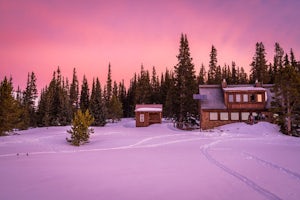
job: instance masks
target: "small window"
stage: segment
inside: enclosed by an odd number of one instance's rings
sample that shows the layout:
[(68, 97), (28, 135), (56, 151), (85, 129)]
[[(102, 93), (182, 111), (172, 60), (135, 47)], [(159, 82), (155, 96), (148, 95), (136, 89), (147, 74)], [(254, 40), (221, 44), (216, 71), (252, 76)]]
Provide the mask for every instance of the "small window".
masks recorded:
[(228, 112), (221, 112), (220, 115), (220, 120), (228, 120)]
[(250, 113), (248, 112), (242, 112), (241, 115), (242, 120), (244, 121), (248, 120)]
[(142, 122), (143, 124), (144, 120), (144, 114), (140, 114), (140, 122)]
[(243, 94), (243, 102), (248, 102), (249, 101), (248, 98), (248, 94)]
[(231, 120), (238, 121), (239, 119), (239, 113), (237, 112), (231, 112)]
[(218, 113), (216, 112), (210, 112), (209, 115), (209, 119), (213, 121), (214, 120), (218, 120)]
[(233, 102), (234, 100), (234, 95), (233, 94), (229, 94), (228, 96), (228, 100), (229, 102)]
[(257, 94), (257, 102), (262, 102), (262, 94)]
[(253, 94), (250, 95), (250, 100), (251, 102), (255, 102), (255, 95)]
[(236, 94), (236, 102), (241, 102), (241, 95), (240, 94)]

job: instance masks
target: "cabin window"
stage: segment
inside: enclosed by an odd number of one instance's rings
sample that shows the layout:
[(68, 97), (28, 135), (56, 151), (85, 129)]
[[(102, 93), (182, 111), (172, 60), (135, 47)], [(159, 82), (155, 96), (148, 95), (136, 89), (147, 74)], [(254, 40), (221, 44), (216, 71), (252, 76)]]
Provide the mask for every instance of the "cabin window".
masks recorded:
[(218, 113), (216, 112), (210, 112), (209, 115), (209, 119), (213, 121), (216, 120), (218, 120)]
[(220, 115), (220, 120), (228, 120), (228, 112), (221, 112)]
[(239, 120), (239, 113), (237, 112), (231, 112), (231, 120), (239, 121), (237, 120)]
[(142, 122), (143, 124), (144, 120), (144, 114), (140, 114), (140, 122)]
[(243, 94), (243, 102), (248, 102), (249, 101), (248, 98), (248, 94)]
[(257, 94), (257, 102), (262, 102), (262, 94)]
[(241, 115), (242, 120), (244, 121), (248, 120), (250, 113), (248, 112), (242, 112)]
[(255, 102), (255, 95), (253, 94), (250, 95), (250, 100), (251, 102)]
[(241, 102), (241, 95), (240, 94), (236, 94), (236, 102)]
[(233, 102), (234, 100), (234, 95), (233, 94), (229, 94), (228, 97), (229, 102)]

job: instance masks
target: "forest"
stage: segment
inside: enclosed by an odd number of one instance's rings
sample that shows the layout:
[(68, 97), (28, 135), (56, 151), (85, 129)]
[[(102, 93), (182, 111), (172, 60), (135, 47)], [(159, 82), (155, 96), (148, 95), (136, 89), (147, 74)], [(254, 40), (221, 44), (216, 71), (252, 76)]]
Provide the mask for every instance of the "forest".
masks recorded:
[(105, 84), (101, 84), (98, 77), (94, 78), (92, 83), (88, 83), (87, 77), (83, 76), (81, 83), (74, 67), (71, 81), (64, 77), (59, 66), (53, 73), (51, 82), (38, 93), (36, 82), (37, 78), (34, 72), (29, 72), (25, 89), (13, 88), (13, 77), (4, 77), (0, 84), (0, 135), (4, 135), (16, 129), (27, 129), (31, 127), (63, 126), (71, 124), (74, 114), (78, 110), (89, 111), (94, 118), (92, 126), (104, 126), (108, 121), (115, 122), (124, 117), (134, 117), (135, 104), (152, 103), (163, 104), (163, 117), (175, 119), (178, 123), (187, 120), (189, 116), (198, 117), (198, 102), (193, 99), (193, 94), (198, 93), (198, 84), (220, 84), (224, 78), (228, 84), (252, 84), (257, 80), (265, 84), (274, 84), (273, 112), (277, 117), (276, 121), (281, 127), (284, 133), (291, 135), (300, 123), (300, 62), (296, 60), (292, 49), (286, 54), (278, 42), (274, 44), (274, 58), (272, 62), (267, 61), (265, 48), (262, 42), (256, 42), (250, 70), (248, 75), (242, 66), (237, 66), (234, 60), (230, 65), (226, 64), (222, 66), (218, 64), (216, 47), (212, 45), (208, 66), (201, 64), (198, 75), (190, 52), (187, 36), (182, 34), (180, 38), (179, 50), (177, 55), (178, 63), (173, 67), (158, 75), (154, 66), (149, 72), (142, 64), (139, 72), (134, 74), (130, 81), (130, 85), (126, 88), (124, 84), (124, 80), (118, 83), (112, 80), (111, 65), (108, 63), (107, 79)]

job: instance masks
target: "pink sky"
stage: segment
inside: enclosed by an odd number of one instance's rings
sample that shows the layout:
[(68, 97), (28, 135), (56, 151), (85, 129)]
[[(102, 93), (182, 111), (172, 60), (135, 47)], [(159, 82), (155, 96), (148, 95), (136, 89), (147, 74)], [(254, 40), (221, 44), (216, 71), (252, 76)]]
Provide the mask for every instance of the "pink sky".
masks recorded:
[(55, 0), (51, 1), (41, 0), (28, 0), (24, 1), (10, 0), (0, 0), (0, 78), (12, 75), (15, 86), (19, 84), (23, 90), (29, 72), (34, 71), (37, 76), (39, 89), (43, 87), (51, 80), (52, 72), (59, 66), (64, 76), (71, 78), (73, 67), (77, 69), (80, 82), (84, 73), (90, 80), (94, 77), (99, 77), (103, 86), (106, 80), (108, 64), (110, 61), (112, 68), (112, 78), (118, 82), (124, 79), (127, 85), (135, 72), (139, 72), (142, 62), (146, 70), (155, 66), (159, 74), (167, 68), (172, 69), (177, 62), (180, 34), (185, 33), (188, 37), (191, 52), (197, 72), (202, 62), (207, 68), (209, 59), (209, 53), (213, 44), (218, 50), (218, 64), (223, 65), (235, 61), (238, 66), (242, 66), (248, 70), (255, 51), (255, 43), (262, 41), (266, 48), (268, 61), (273, 62), (274, 42), (279, 42), (287, 53), (292, 47), (298, 61), (300, 57), (300, 22), (300, 2), (296, 0), (254, 0), (248, 1), (230, 0), (226, 1), (208, 0), (165, 1), (161, 0), (117, 1), (76, 0), (68, 1)]

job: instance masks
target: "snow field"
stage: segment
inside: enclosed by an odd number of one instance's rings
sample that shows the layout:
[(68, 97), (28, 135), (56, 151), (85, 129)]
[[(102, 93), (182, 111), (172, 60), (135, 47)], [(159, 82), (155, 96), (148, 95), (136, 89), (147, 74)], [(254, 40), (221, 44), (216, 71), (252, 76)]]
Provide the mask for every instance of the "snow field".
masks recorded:
[(195, 131), (189, 132), (174, 129), (171, 124), (166, 122), (148, 127), (140, 128), (135, 128), (135, 123), (133, 119), (124, 119), (120, 122), (115, 124), (109, 124), (105, 127), (95, 127), (89, 143), (79, 147), (75, 147), (68, 144), (64, 138), (69, 137), (66, 131), (71, 127), (60, 127), (38, 128), (18, 132), (19, 135), (0, 137), (0, 171), (1, 183), (0, 199), (164, 199), (299, 199), (300, 195), (300, 146), (299, 139), (281, 135), (275, 125), (261, 122), (252, 126), (243, 123), (239, 123), (223, 126), (213, 130), (204, 132)]

